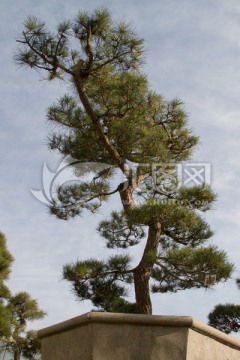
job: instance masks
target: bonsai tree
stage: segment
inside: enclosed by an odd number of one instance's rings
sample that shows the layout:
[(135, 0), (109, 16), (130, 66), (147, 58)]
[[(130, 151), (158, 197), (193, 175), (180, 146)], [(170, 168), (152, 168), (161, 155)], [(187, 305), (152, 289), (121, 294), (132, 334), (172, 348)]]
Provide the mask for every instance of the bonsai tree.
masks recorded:
[[(18, 65), (29, 67), (47, 75), (48, 80), (61, 79), (67, 86), (71, 85), (72, 93), (64, 96), (48, 108), (47, 117), (50, 123), (54, 124), (54, 131), (48, 136), (49, 149), (58, 151), (62, 156), (74, 159), (69, 166), (80, 163), (80, 182), (67, 183), (59, 187), (50, 204), (50, 213), (64, 220), (84, 215), (84, 211), (96, 212), (109, 198), (119, 199), (122, 206), (120, 212), (118, 204), (108, 218), (100, 222), (97, 230), (100, 236), (105, 238), (107, 247), (123, 250), (103, 260), (92, 258), (65, 265), (63, 271), (64, 278), (71, 282), (75, 293), (79, 299), (90, 299), (96, 308), (104, 310), (152, 314), (150, 291), (164, 293), (193, 288), (210, 287), (205, 280), (207, 274), (214, 275), (217, 283), (228, 279), (234, 266), (228, 261), (226, 253), (215, 246), (207, 244), (213, 233), (201, 214), (210, 209), (216, 198), (215, 194), (207, 184), (189, 187), (182, 184), (176, 170), (178, 165), (189, 160), (199, 140), (191, 131), (183, 104), (178, 98), (168, 101), (150, 89), (146, 76), (141, 69), (144, 59), (143, 40), (138, 37), (128, 24), (114, 21), (107, 9), (88, 12), (79, 12), (73, 21), (64, 21), (58, 25), (56, 31), (49, 31), (43, 22), (35, 17), (27, 17), (23, 30), (17, 41), (19, 45), (15, 59)], [(136, 245), (144, 241), (145, 246), (137, 265), (132, 267), (128, 248)], [(134, 284), (136, 302), (132, 304), (126, 300), (128, 284)], [(90, 179), (92, 163), (105, 163), (105, 168)], [(112, 179), (117, 177), (122, 179), (116, 187)]]
[[(239, 332), (240, 328), (240, 305), (236, 305), (231, 303), (226, 303), (228, 304), (219, 304), (215, 306), (213, 310), (209, 313), (208, 317), (209, 321), (209, 325), (215, 327), (215, 328), (228, 334), (232, 332)], [(238, 288), (240, 284), (240, 279), (237, 279)]]

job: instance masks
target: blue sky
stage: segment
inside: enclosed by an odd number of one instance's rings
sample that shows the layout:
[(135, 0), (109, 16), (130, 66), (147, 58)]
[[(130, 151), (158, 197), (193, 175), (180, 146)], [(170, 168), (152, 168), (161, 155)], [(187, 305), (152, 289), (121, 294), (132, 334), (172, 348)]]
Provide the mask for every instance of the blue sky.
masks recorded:
[[(31, 195), (30, 188), (40, 188), (44, 161), (54, 171), (58, 165), (59, 157), (46, 149), (46, 138), (50, 130), (45, 117), (47, 107), (70, 88), (60, 83), (46, 83), (36, 72), (16, 67), (13, 61), (13, 54), (17, 46), (16, 39), (22, 28), (22, 24), (28, 15), (36, 15), (45, 21), (52, 30), (59, 21), (73, 18), (78, 10), (92, 10), (97, 7), (109, 7), (114, 18), (130, 21), (140, 37), (145, 39), (147, 61), (145, 68), (152, 89), (170, 99), (178, 96), (184, 101), (190, 124), (196, 134), (200, 136), (201, 142), (194, 156), (194, 161), (211, 163), (212, 172), (212, 186), (219, 196), (213, 211), (206, 216), (215, 233), (212, 243), (226, 250), (236, 267), (232, 280), (216, 286), (214, 291), (194, 290), (168, 295), (153, 295), (154, 314), (171, 315), (190, 315), (205, 323), (208, 312), (219, 302), (229, 302), (240, 303), (240, 297), (233, 278), (240, 276), (239, 262), (240, 246), (239, 238), (240, 196), (240, 168), (239, 164), (240, 144), (240, 4), (238, 0), (187, 0), (111, 1), (65, 1), (1, 0), (0, 7), (0, 152), (1, 175), (0, 180), (0, 229), (7, 236), (9, 248), (15, 259), (9, 283), (13, 292), (28, 291), (48, 314), (45, 319), (32, 325), (36, 328), (41, 328), (91, 310), (91, 304), (76, 302), (69, 285), (61, 279), (62, 264), (91, 256), (101, 258), (106, 254), (103, 240), (99, 239), (95, 231), (98, 219), (88, 216), (67, 222), (60, 221), (49, 215), (46, 208)], [(110, 209), (104, 208), (98, 217)]]

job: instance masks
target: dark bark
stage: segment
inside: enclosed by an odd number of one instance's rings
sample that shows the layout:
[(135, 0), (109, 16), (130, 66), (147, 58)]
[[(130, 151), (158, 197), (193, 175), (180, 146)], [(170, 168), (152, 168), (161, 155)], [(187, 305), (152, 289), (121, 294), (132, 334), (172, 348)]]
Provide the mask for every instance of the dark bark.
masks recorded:
[[(150, 295), (149, 282), (152, 271), (155, 261), (155, 256), (156, 256), (160, 240), (161, 232), (161, 222), (157, 219), (153, 219), (153, 222), (149, 225), (147, 242), (140, 262), (133, 272), (134, 278), (135, 296), (137, 307), (138, 313), (143, 314), (152, 314), (152, 305)], [(133, 196), (134, 186), (130, 186), (120, 193), (122, 203), (124, 208), (126, 212), (130, 209), (135, 207)]]
[(136, 206), (135, 205), (133, 198), (133, 188), (129, 186), (128, 188), (122, 191), (120, 191), (120, 195), (122, 204), (125, 211), (126, 211), (127, 213), (128, 209), (132, 209)]
[(20, 356), (21, 354), (19, 349), (15, 349), (14, 352), (14, 360), (20, 360)]
[(155, 262), (154, 255), (157, 254), (157, 251), (160, 239), (161, 231), (161, 226), (160, 222), (155, 220), (154, 223), (149, 225), (149, 228), (147, 241), (142, 258), (139, 264), (134, 271), (134, 279), (135, 293), (138, 313), (143, 314), (152, 314), (152, 307), (150, 295), (149, 282), (153, 267)]

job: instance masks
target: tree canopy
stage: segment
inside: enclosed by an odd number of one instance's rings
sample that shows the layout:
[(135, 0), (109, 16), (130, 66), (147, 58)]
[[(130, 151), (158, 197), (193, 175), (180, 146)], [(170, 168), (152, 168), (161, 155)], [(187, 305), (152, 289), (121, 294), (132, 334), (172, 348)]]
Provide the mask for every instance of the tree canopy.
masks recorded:
[(46, 315), (45, 312), (39, 309), (37, 301), (30, 296), (27, 292), (19, 292), (10, 298), (6, 308), (10, 311), (11, 319), (11, 338), (8, 340), (7, 338), (6, 349), (14, 354), (14, 360), (20, 360), (21, 354), (27, 359), (35, 360), (40, 352), (40, 340), (38, 340), (36, 332), (31, 330), (27, 329), (28, 322), (31, 321), (41, 319)]
[(7, 248), (5, 235), (0, 232), (0, 310), (0, 325), (1, 351), (5, 351), (7, 350), (12, 354), (15, 360), (20, 360), (20, 356), (23, 355), (28, 359), (35, 360), (37, 355), (40, 353), (40, 343), (36, 336), (36, 332), (27, 329), (28, 322), (34, 320), (40, 319), (44, 317), (45, 313), (39, 309), (37, 301), (31, 298), (31, 296), (26, 292), (21, 292), (13, 295), (4, 282), (4, 281), (8, 279), (11, 269), (11, 265), (13, 261), (13, 258)]
[[(226, 303), (228, 304), (219, 304), (215, 306), (213, 310), (209, 313), (208, 317), (209, 321), (209, 325), (215, 327), (215, 328), (228, 334), (232, 332), (239, 332), (240, 330), (240, 305), (235, 304), (231, 303)], [(237, 279), (237, 283), (239, 288), (240, 288), (240, 279)]]
[(11, 335), (10, 315), (6, 306), (6, 301), (10, 300), (11, 295), (10, 291), (6, 285), (4, 281), (8, 279), (11, 269), (11, 265), (13, 261), (13, 257), (12, 256), (7, 248), (6, 239), (3, 233), (0, 231), (0, 336), (2, 337)]
[[(150, 89), (147, 77), (141, 69), (145, 59), (143, 42), (127, 23), (114, 21), (107, 9), (98, 9), (91, 13), (80, 11), (73, 21), (60, 22), (55, 31), (48, 31), (44, 22), (35, 17), (29, 17), (25, 22), (23, 31), (17, 40), (19, 45), (15, 58), (17, 64), (35, 69), (49, 80), (59, 79), (71, 86), (72, 92), (67, 94), (50, 106), (47, 112), (47, 120), (55, 126), (48, 139), (48, 147), (64, 157), (70, 157), (75, 160), (70, 164), (81, 163), (81, 175), (91, 175), (90, 163), (105, 163), (105, 168), (89, 180), (80, 175), (81, 181), (60, 186), (50, 205), (50, 213), (64, 220), (83, 215), (86, 210), (94, 213), (110, 198), (119, 199), (123, 207), (119, 212), (117, 208), (105, 219), (100, 222), (97, 231), (106, 241), (107, 248), (116, 249), (116, 254), (104, 260), (93, 259), (81, 260), (64, 266), (63, 277), (72, 283), (73, 289), (78, 298), (91, 300), (96, 308), (109, 311), (137, 312), (147, 314), (152, 313), (150, 291), (162, 293), (194, 288), (210, 287), (205, 280), (207, 274), (216, 274), (216, 282), (228, 280), (233, 268), (225, 252), (207, 243), (213, 234), (202, 214), (211, 208), (217, 196), (205, 182), (199, 186), (183, 186), (176, 171), (177, 164), (182, 164), (190, 159), (198, 140), (188, 125), (188, 117), (181, 99), (166, 100), (160, 95)], [(145, 247), (137, 265), (133, 266), (127, 248), (135, 246), (144, 241)], [(134, 285), (136, 303), (129, 303), (126, 298), (129, 283)], [(116, 175), (120, 179), (118, 185), (114, 186)]]

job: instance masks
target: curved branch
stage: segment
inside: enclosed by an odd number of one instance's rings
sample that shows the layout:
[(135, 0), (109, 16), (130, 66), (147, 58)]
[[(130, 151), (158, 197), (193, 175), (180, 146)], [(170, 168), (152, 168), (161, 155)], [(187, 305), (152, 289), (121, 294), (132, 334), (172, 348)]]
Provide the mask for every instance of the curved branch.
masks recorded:
[[(158, 258), (168, 261), (169, 264), (173, 266), (176, 271), (177, 269), (177, 271), (182, 273), (183, 272), (176, 263), (170, 262), (172, 261), (168, 258), (160, 257)], [(194, 275), (198, 274), (202, 272), (202, 273), (206, 273), (205, 272), (204, 270), (189, 270), (188, 273), (190, 275)], [(163, 267), (165, 266), (158, 262), (156, 262), (157, 265)], [(169, 272), (171, 271), (169, 270), (168, 270)], [(182, 281), (184, 281), (183, 279)]]
[(87, 32), (87, 39), (86, 52), (88, 56), (89, 60), (87, 67), (87, 71), (89, 71), (92, 65), (93, 61), (93, 54), (91, 46), (91, 38), (92, 34), (91, 27), (90, 25)]
[(176, 279), (182, 281), (186, 281), (184, 280), (180, 277), (170, 271), (167, 267), (160, 263), (161, 262), (156, 261), (155, 264), (162, 268), (162, 269), (172, 276)]
[(132, 51), (125, 51), (127, 52), (123, 52), (118, 54), (114, 56), (110, 59), (106, 61), (100, 65), (93, 69), (93, 71), (97, 71), (105, 66), (114, 62), (116, 60), (120, 58), (118, 57), (124, 56), (130, 54), (131, 54)]
[[(82, 206), (87, 203), (95, 199), (95, 198), (99, 198), (112, 195), (118, 192), (119, 191), (119, 187), (116, 188), (116, 189), (110, 192), (106, 193), (100, 193), (96, 194), (89, 198), (85, 200), (80, 202), (76, 202), (71, 204), (65, 205), (61, 205), (61, 209), (62, 208), (66, 209), (74, 206)], [(56, 206), (56, 203), (55, 205), (53, 201), (53, 206)]]
[(56, 66), (61, 69), (66, 73), (73, 75), (73, 72), (71, 71), (63, 65), (57, 61), (52, 61), (47, 58), (44, 54), (36, 49), (35, 48), (31, 43), (26, 35), (25, 31), (24, 33), (23, 31), (23, 35), (25, 39), (25, 43), (24, 41), (19, 41), (18, 39), (18, 42), (20, 42), (24, 44), (27, 44), (32, 51), (42, 59), (45, 63), (49, 64), (55, 68)]
[(121, 156), (116, 149), (111, 143), (109, 138), (108, 137), (104, 132), (99, 122), (99, 118), (96, 114), (85, 91), (83, 79), (81, 77), (81, 71), (79, 75), (79, 65), (81, 66), (82, 62), (80, 62), (76, 67), (75, 71), (73, 75), (78, 93), (81, 101), (88, 115), (92, 121), (92, 122), (101, 141), (106, 149), (111, 155), (124, 174), (125, 172), (125, 163)]
[[(88, 280), (93, 278), (95, 279), (108, 276), (109, 275), (122, 275), (129, 274), (134, 272), (134, 269), (129, 269), (131, 270), (112, 270), (96, 274), (84, 278), (80, 278), (84, 280), (84, 281), (88, 281)], [(120, 280), (121, 282), (121, 279), (119, 279), (116, 277), (112, 280)]]

